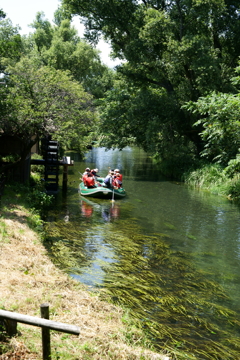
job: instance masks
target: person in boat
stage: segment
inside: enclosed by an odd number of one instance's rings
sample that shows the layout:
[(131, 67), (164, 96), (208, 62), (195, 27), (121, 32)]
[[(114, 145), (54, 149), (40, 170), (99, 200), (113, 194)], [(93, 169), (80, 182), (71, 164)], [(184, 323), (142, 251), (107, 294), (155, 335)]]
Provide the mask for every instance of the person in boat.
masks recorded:
[(118, 180), (115, 174), (114, 175), (112, 181), (112, 185), (114, 189), (118, 189), (122, 186), (121, 185)]
[(90, 172), (90, 168), (87, 167), (82, 175), (82, 180), (85, 186), (86, 186), (86, 180), (88, 176), (88, 175)]
[(113, 170), (109, 170), (109, 172), (107, 176), (105, 177), (104, 182), (104, 183), (107, 187), (112, 189), (113, 187), (113, 182), (114, 172)]
[(123, 178), (122, 174), (121, 174), (119, 169), (115, 169), (114, 172), (115, 174), (122, 183), (122, 178)]
[(98, 176), (99, 178), (100, 176), (98, 173), (98, 169), (96, 168), (97, 169), (92, 169), (91, 172), (97, 181)]
[(87, 186), (89, 188), (95, 188), (96, 186), (96, 182), (94, 177), (90, 171), (85, 179), (85, 184), (84, 182), (85, 186)]
[(91, 172), (95, 179), (95, 184), (98, 186), (102, 186), (101, 182), (98, 181), (98, 178), (102, 177), (98, 174), (98, 169), (96, 168), (97, 169), (92, 169)]
[(83, 175), (83, 176), (86, 175), (91, 171), (89, 167), (87, 167), (84, 172)]
[(114, 172), (114, 186), (117, 188), (121, 188), (122, 186), (122, 175), (119, 170), (120, 169), (115, 169)]

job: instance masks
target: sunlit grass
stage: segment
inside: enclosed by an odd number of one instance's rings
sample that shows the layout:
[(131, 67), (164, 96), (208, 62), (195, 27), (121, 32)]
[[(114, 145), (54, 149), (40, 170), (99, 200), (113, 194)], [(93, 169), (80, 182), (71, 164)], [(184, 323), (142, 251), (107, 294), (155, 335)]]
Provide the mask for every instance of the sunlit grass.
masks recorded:
[[(101, 301), (99, 292), (91, 293), (85, 289), (86, 287), (75, 281), (55, 266), (48, 257), (38, 232), (32, 230), (27, 223), (27, 218), (32, 215), (20, 202), (20, 196), (16, 205), (12, 201), (8, 203), (5, 197), (4, 206), (1, 210), (2, 216), (0, 223), (4, 241), (0, 243), (1, 258), (0, 281), (0, 309), (17, 312), (21, 314), (40, 317), (40, 304), (48, 302), (50, 306), (50, 319), (56, 321), (79, 326), (81, 331), (79, 336), (69, 335), (59, 332), (51, 331), (51, 341), (52, 359), (58, 360), (95, 359), (118, 360), (163, 359), (163, 355), (145, 348), (145, 336), (142, 330), (133, 326), (125, 326), (121, 320), (124, 310), (107, 301)], [(19, 335), (9, 341), (0, 343), (0, 350), (7, 352), (7, 358), (34, 359), (38, 360), (42, 359), (41, 339), (41, 329), (33, 326), (18, 324)], [(72, 255), (63, 247), (60, 258)], [(8, 243), (4, 242), (7, 237), (9, 239)]]
[(240, 200), (240, 176), (237, 172), (233, 177), (229, 177), (226, 171), (224, 171), (224, 168), (217, 164), (209, 164), (200, 168), (189, 173), (185, 174), (184, 179), (185, 183), (196, 188), (199, 188), (210, 191), (211, 193), (224, 196), (232, 200)]

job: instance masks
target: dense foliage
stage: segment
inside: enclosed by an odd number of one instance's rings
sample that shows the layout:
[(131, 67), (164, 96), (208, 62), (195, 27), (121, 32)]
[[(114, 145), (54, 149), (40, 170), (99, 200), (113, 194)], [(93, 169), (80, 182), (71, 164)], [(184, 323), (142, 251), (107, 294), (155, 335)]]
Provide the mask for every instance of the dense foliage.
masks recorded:
[(26, 58), (23, 58), (14, 66), (7, 68), (10, 79), (5, 91), (5, 101), (8, 110), (5, 115), (0, 118), (0, 127), (3, 135), (15, 136), (24, 140), (25, 146), (23, 157), (29, 152), (33, 144), (43, 136), (51, 134), (60, 141), (63, 145), (67, 145), (72, 142), (79, 143), (79, 135), (83, 140), (88, 134), (94, 121), (94, 113), (92, 110), (92, 105), (91, 96), (85, 92), (80, 84), (72, 79), (68, 72), (64, 72), (47, 66), (39, 66), (38, 62), (32, 61)]
[[(112, 44), (113, 54), (126, 61), (118, 69), (117, 79), (112, 90), (107, 95), (103, 104), (104, 111), (102, 115), (103, 129), (102, 143), (111, 146), (124, 146), (128, 143), (133, 142), (161, 158), (178, 156), (177, 149), (181, 149), (182, 156), (192, 152), (193, 158), (200, 156), (205, 147), (205, 140), (201, 134), (204, 129), (204, 125), (201, 121), (197, 122), (202, 117), (187, 111), (181, 106), (190, 101), (194, 102), (214, 91), (226, 93), (232, 93), (237, 91), (231, 81), (240, 53), (240, 21), (239, 2), (227, 0), (176, 0), (172, 1), (100, 0), (89, 1), (83, 0), (63, 0), (64, 5), (73, 14), (77, 14), (81, 16), (86, 27), (86, 37), (95, 43), (101, 34)], [(235, 144), (231, 151), (231, 157), (236, 154)]]
[(10, 19), (4, 19), (4, 13), (2, 13), (2, 20), (1, 17), (1, 12), (0, 15), (0, 72), (4, 71), (5, 67), (3, 62), (3, 58), (7, 58), (11, 61), (17, 61), (19, 60), (21, 56), (22, 46), (22, 42), (21, 37), (18, 32), (19, 29), (17, 27), (13, 27)]
[[(1, 75), (0, 94), (0, 140), (6, 144), (9, 139), (21, 145), (18, 151), (12, 150), (11, 157), (7, 156), (7, 161), (13, 164), (25, 159), (33, 144), (37, 142), (43, 136), (51, 135), (61, 143), (62, 147), (73, 147), (83, 153), (95, 137), (94, 133), (97, 122), (97, 114), (94, 100), (102, 96), (105, 90), (111, 86), (112, 71), (102, 64), (98, 52), (79, 37), (76, 30), (72, 27), (66, 13), (58, 9), (55, 15), (56, 25), (52, 25), (45, 17), (43, 13), (38, 13), (32, 24), (34, 31), (27, 36), (20, 36), (18, 28), (12, 26), (11, 20), (6, 18), (4, 12), (0, 12), (0, 71)], [(4, 153), (7, 147), (3, 144)]]
[(240, 67), (236, 67), (237, 75), (231, 80), (236, 87), (236, 93), (227, 93), (213, 92), (204, 97), (200, 97), (197, 102), (189, 102), (183, 107), (192, 113), (197, 114), (199, 118), (195, 125), (201, 124), (203, 126), (203, 130), (200, 134), (205, 145), (201, 155), (211, 161), (216, 162), (224, 166), (233, 164), (233, 160), (235, 156), (238, 163), (236, 170), (239, 171), (240, 167), (239, 166), (240, 130), (239, 112), (240, 106), (240, 94), (238, 90), (240, 82), (240, 76), (238, 75), (240, 71)]
[[(183, 172), (197, 162), (202, 157), (209, 162), (218, 162), (232, 173), (238, 169), (239, 150), (239, 123), (237, 117), (239, 105), (239, 81), (235, 74), (240, 54), (240, 20), (239, 2), (235, 0), (175, 0), (171, 1), (137, 0), (62, 0), (62, 6), (57, 9), (53, 26), (40, 11), (32, 23), (33, 33), (22, 38), (2, 10), (0, 14), (0, 61), (1, 71), (6, 74), (5, 81), (10, 81), (8, 88), (0, 86), (1, 98), (0, 103), (2, 132), (14, 133), (25, 124), (27, 129), (32, 128), (27, 134), (40, 135), (51, 130), (59, 140), (64, 141), (67, 146), (73, 146), (83, 151), (86, 143), (96, 139), (101, 146), (121, 148), (133, 144), (141, 147), (172, 168)], [(111, 44), (113, 57), (117, 57), (123, 60), (122, 64), (114, 71), (102, 64), (98, 53), (86, 40), (95, 44), (103, 36)], [(71, 24), (71, 16), (78, 14), (85, 25), (85, 40), (81, 39)], [(55, 92), (64, 90), (69, 94), (60, 105), (56, 105), (59, 94), (55, 98), (51, 108), (47, 105)], [(34, 97), (31, 93), (31, 86), (23, 87), (22, 79), (26, 82), (33, 84), (33, 74), (37, 66), (36, 83), (33, 87)], [(52, 80), (45, 86), (44, 80), (45, 72)], [(95, 114), (101, 114), (99, 124)], [(19, 69), (23, 66), (27, 66), (21, 74)], [(41, 98), (40, 87), (45, 89)], [(80, 86), (74, 95), (76, 84)], [(10, 127), (5, 127), (10, 118)], [(11, 120), (15, 122), (14, 131)], [(75, 101), (80, 103), (79, 109)], [(54, 80), (58, 85), (56, 90)], [(68, 106), (73, 102), (74, 106)]]
[(37, 13), (36, 18), (31, 25), (35, 32), (25, 41), (25, 51), (27, 55), (37, 57), (43, 65), (49, 66), (59, 70), (69, 70), (75, 79), (83, 85), (84, 89), (92, 94), (97, 98), (103, 96), (105, 90), (111, 86), (111, 70), (105, 65), (101, 63), (99, 52), (79, 37), (76, 29), (72, 26), (70, 20), (59, 8), (55, 15), (55, 21), (58, 25), (53, 26), (49, 21), (45, 19), (44, 13)]

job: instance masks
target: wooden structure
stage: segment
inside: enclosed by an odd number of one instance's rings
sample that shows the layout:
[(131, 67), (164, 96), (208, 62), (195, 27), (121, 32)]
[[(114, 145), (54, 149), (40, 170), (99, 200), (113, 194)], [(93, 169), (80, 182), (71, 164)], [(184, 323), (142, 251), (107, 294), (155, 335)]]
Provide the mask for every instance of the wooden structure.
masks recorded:
[[(29, 153), (26, 158), (24, 162), (21, 162), (18, 166), (8, 169), (5, 174), (7, 178), (15, 181), (23, 183), (27, 183), (30, 178), (31, 164), (42, 165), (44, 166), (44, 178), (46, 186), (46, 191), (49, 193), (57, 193), (59, 186), (59, 167), (63, 165), (63, 190), (64, 192), (67, 188), (68, 167), (73, 165), (73, 161), (71, 161), (70, 157), (65, 157), (61, 160), (59, 160), (60, 154), (60, 146), (58, 141), (54, 141), (49, 137), (45, 137), (47, 138), (41, 139), (41, 147), (40, 151), (43, 157), (43, 160), (35, 159), (31, 159), (31, 154)], [(0, 137), (0, 155), (4, 157), (6, 156), (19, 154), (24, 148), (24, 143), (19, 137), (5, 135)], [(1, 186), (1, 178), (0, 180), (0, 194), (3, 194), (3, 186)], [(38, 151), (40, 145), (37, 143), (34, 148), (34, 149)], [(1, 164), (4, 165), (9, 165), (6, 162)]]
[(66, 191), (67, 189), (68, 173), (68, 168), (69, 166), (73, 166), (74, 165), (73, 161), (71, 161), (70, 157), (68, 157), (64, 156), (62, 161), (61, 164), (62, 166), (63, 164), (63, 180), (62, 185), (63, 191)]
[(47, 192), (56, 192), (58, 189), (59, 166), (59, 145), (58, 141), (54, 141), (50, 139), (43, 139), (42, 142), (42, 151), (44, 158), (45, 161), (44, 166), (45, 166), (44, 177), (46, 185), (46, 188)]
[(42, 165), (45, 167), (44, 174), (44, 178), (46, 185), (46, 191), (49, 193), (55, 193), (58, 191), (59, 179), (59, 167), (63, 165), (63, 181), (62, 185), (63, 191), (67, 191), (68, 167), (74, 165), (74, 164), (69, 157), (64, 156), (61, 160), (59, 160), (60, 146), (58, 141), (56, 141), (46, 138), (41, 140), (41, 152), (43, 156), (43, 160), (35, 159), (31, 159), (31, 164)]
[(66, 324), (49, 320), (49, 304), (43, 304), (40, 306), (41, 314), (41, 318), (31, 316), (23, 315), (18, 313), (2, 310), (0, 310), (0, 318), (4, 319), (6, 330), (9, 336), (13, 336), (17, 334), (17, 322), (18, 322), (34, 326), (41, 327), (42, 329), (42, 348), (43, 360), (51, 360), (50, 330), (51, 329), (53, 330), (71, 334), (78, 335), (80, 334), (80, 329), (78, 326)]

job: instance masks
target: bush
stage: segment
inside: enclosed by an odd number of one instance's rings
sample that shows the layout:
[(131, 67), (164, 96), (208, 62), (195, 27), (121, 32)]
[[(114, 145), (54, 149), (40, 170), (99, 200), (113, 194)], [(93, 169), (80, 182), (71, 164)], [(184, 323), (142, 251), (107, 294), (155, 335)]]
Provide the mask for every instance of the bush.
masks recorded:
[(223, 172), (223, 168), (218, 164), (207, 164), (200, 168), (184, 175), (184, 179), (185, 183), (192, 186), (197, 187), (208, 189), (209, 189), (214, 186), (214, 187), (222, 185), (222, 183), (228, 180), (227, 175)]
[[(44, 166), (42, 165), (33, 165), (35, 164), (31, 165), (31, 172), (34, 173), (44, 174)], [(40, 155), (35, 153), (35, 155), (34, 153), (31, 157), (31, 159), (35, 159), (39, 160), (42, 159), (42, 155), (41, 157)]]
[(228, 188), (228, 198), (233, 200), (240, 201), (240, 176), (238, 173), (231, 181), (231, 182)]
[(28, 194), (27, 197), (27, 201), (29, 202), (30, 206), (38, 210), (42, 210), (42, 209), (47, 207), (52, 204), (54, 197), (53, 195), (48, 195), (45, 191), (44, 185), (45, 185), (42, 181), (38, 181)]

